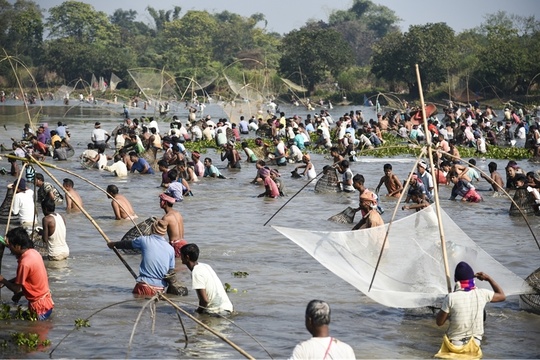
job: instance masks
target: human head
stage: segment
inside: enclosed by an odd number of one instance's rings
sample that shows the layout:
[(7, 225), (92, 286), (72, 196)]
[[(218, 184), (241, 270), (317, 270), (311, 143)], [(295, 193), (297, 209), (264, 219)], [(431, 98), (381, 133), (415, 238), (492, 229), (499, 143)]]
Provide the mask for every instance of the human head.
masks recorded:
[(156, 220), (152, 225), (151, 230), (153, 234), (157, 234), (163, 236), (166, 234), (167, 234), (167, 222), (163, 220)]
[(383, 170), (385, 174), (393, 172), (392, 171), (392, 165), (388, 163), (383, 166)]
[(491, 162), (488, 164), (488, 168), (490, 172), (493, 172), (497, 170), (497, 163), (493, 162)]
[(34, 248), (34, 243), (30, 238), (26, 230), (22, 227), (17, 227), (12, 229), (6, 234), (6, 238), (8, 245), (10, 249), (15, 255), (19, 255), (21, 250), (29, 249)]
[(261, 167), (258, 171), (258, 175), (263, 179), (264, 179), (269, 176), (270, 176), (270, 169), (267, 167)]
[(455, 184), (456, 183), (457, 183), (459, 179), (458, 177), (458, 173), (455, 171), (450, 171), (447, 176), (448, 176), (448, 180), (449, 178), (451, 182)]
[(36, 173), (35, 176), (35, 184), (38, 188), (39, 187), (43, 186), (44, 181), (44, 177), (42, 173)]
[(353, 183), (353, 187), (357, 190), (361, 192), (363, 192), (365, 189), (364, 184), (365, 180), (363, 175), (359, 174), (355, 174), (352, 179)]
[(517, 187), (522, 187), (528, 183), (526, 175), (522, 174), (516, 174), (515, 179), (516, 180), (514, 180)]
[(160, 207), (163, 208), (164, 208), (165, 205), (172, 207), (176, 201), (176, 199), (165, 193), (161, 193), (159, 196), (160, 200)]
[(135, 151), (131, 151), (130, 153), (129, 151), (129, 155), (131, 159), (137, 159), (139, 158), (137, 153)]
[(305, 317), (305, 322), (307, 330), (313, 335), (315, 329), (324, 326), (329, 326), (331, 319), (331, 310), (329, 304), (321, 300), (313, 300), (308, 303), (306, 308)]
[(119, 190), (117, 186), (115, 185), (108, 185), (106, 189), (106, 191), (109, 195), (113, 197), (119, 193)]
[(63, 180), (63, 186), (66, 188), (72, 188), (74, 187), (74, 183), (71, 179), (67, 178), (66, 178), (64, 179)]
[(418, 171), (421, 175), (422, 174), (426, 171), (427, 167), (427, 163), (424, 161), (420, 161), (417, 166)]
[(207, 157), (204, 160), (205, 167), (206, 166), (210, 166), (212, 165), (212, 161), (211, 158)]
[(55, 212), (55, 202), (50, 197), (46, 197), (41, 203), (42, 210), (45, 215), (47, 215)]
[(168, 171), (167, 175), (169, 180), (174, 181), (176, 181), (178, 177), (178, 171), (176, 169), (172, 169)]
[(182, 262), (185, 263), (185, 260), (189, 260), (194, 262), (198, 261), (199, 253), (199, 249), (197, 245), (193, 243), (190, 243), (185, 245), (180, 249), (182, 260)]
[(474, 278), (474, 272), (470, 265), (463, 261), (459, 263), (458, 263), (455, 269), (455, 273), (454, 278), (455, 281), (469, 280)]
[(99, 128), (101, 124), (99, 123), (101, 122), (95, 122), (95, 128)]

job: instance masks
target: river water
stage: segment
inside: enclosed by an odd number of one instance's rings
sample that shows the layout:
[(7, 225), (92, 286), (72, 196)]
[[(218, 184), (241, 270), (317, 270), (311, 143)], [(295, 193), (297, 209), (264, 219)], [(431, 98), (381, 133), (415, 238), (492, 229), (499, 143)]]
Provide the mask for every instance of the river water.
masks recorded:
[[(282, 170), (289, 197), (275, 200), (256, 198), (264, 189), (250, 183), (255, 174), (254, 166), (246, 163), (241, 170), (227, 170), (215, 150), (211, 149), (204, 156), (210, 156), (228, 179), (204, 179), (192, 186), (194, 196), (175, 206), (184, 216), (186, 240), (199, 244), (201, 251), (200, 261), (210, 264), (224, 283), (228, 283), (238, 291), (229, 295), (237, 313), (228, 321), (196, 315), (201, 320), (220, 332), (256, 358), (287, 358), (297, 343), (310, 337), (304, 326), (305, 305), (314, 298), (328, 301), (332, 308), (331, 335), (352, 345), (358, 358), (430, 358), (438, 351), (445, 328), (436, 327), (434, 316), (385, 307), (376, 303), (330, 272), (293, 243), (270, 227), (274, 225), (320, 230), (346, 230), (351, 226), (329, 222), (327, 218), (357, 203), (357, 194), (316, 194), (310, 184), (282, 209), (266, 227), (262, 225), (276, 212), (305, 184), (304, 180), (289, 178), (292, 165)], [(133, 278), (86, 217), (81, 214), (67, 214), (61, 206), (59, 211), (65, 215), (71, 255), (67, 261), (46, 263), (55, 304), (53, 320), (41, 323), (30, 323), (16, 320), (0, 321), (0, 340), (7, 339), (12, 331), (36, 332), (51, 340), (52, 346), (44, 352), (24, 353), (3, 353), (1, 357), (48, 358), (48, 352), (66, 337), (52, 355), (59, 358), (241, 358), (240, 354), (200, 326), (183, 316), (189, 342), (186, 348), (182, 328), (172, 307), (162, 302), (157, 304), (154, 328), (150, 311), (146, 309), (137, 325), (131, 349), (128, 345), (132, 330), (145, 301), (132, 299)], [(508, 216), (509, 200), (489, 197), (488, 184), (483, 180), (477, 186), (486, 195), (486, 201), (477, 205), (447, 201), (450, 189), (441, 187), (442, 205), (448, 214), (486, 251), (523, 279), (539, 266), (540, 253), (523, 219)], [(68, 124), (76, 154), (70, 161), (55, 164), (80, 175), (103, 188), (114, 183), (129, 198), (141, 220), (151, 216), (163, 216), (158, 201), (160, 175), (130, 175), (128, 179), (115, 178), (108, 172), (82, 169), (77, 158), (85, 148), (96, 120), (109, 132), (121, 123), (120, 106), (65, 106), (55, 104), (43, 108), (41, 122), (47, 122), (53, 130), (59, 120)], [(485, 339), (483, 349), (486, 358), (540, 358), (540, 316), (520, 310), (518, 296), (511, 296), (504, 303), (488, 305)], [(52, 174), (59, 180), (70, 176), (83, 199), (85, 208), (112, 241), (118, 240), (134, 225), (128, 221), (115, 221), (109, 200), (102, 192), (75, 176), (52, 169)], [(364, 174), (368, 188), (374, 188), (382, 175), (383, 163), (390, 162), (399, 178), (405, 179), (413, 164), (414, 159), (407, 157), (384, 159), (365, 157), (351, 165), (353, 172)], [(6, 127), (0, 133), (0, 142), (9, 147), (11, 137), (20, 138), (27, 115), (21, 106), (0, 106), (0, 123)], [(6, 278), (15, 275), (16, 259), (6, 251), (1, 271)], [(172, 299), (192, 314), (198, 297), (191, 290), (188, 296)], [(331, 112), (335, 119), (348, 110), (363, 109), (365, 118), (375, 117), (372, 109), (349, 106), (334, 108)], [(190, 272), (177, 260), (177, 273), (180, 280), (190, 285)], [(317, 173), (331, 160), (315, 153), (312, 157)], [(90, 317), (90, 327), (73, 331), (75, 319)], [(383, 198), (384, 220), (389, 221), (394, 203)], [(0, 198), (5, 193), (6, 185), (15, 179), (9, 175), (0, 176)], [(204, 110), (214, 118), (224, 116), (218, 105), (210, 105)], [(307, 115), (304, 109), (282, 106), (287, 115)], [(137, 273), (139, 256), (126, 254), (127, 261)], [(530, 216), (529, 220), (535, 233), (540, 236), (539, 217)], [(183, 106), (172, 107), (182, 120), (188, 118)], [(3, 290), (0, 295), (3, 302), (10, 303), (11, 291)], [(486, 172), (489, 159), (478, 159), (479, 167)], [(535, 165), (521, 160), (520, 165), (526, 170), (533, 170)], [(231, 274), (237, 271), (250, 273), (246, 278), (236, 278)], [(162, 120), (159, 124), (162, 131), (168, 129), (168, 124)], [(501, 170), (507, 161), (497, 160)], [(0, 165), (9, 168), (5, 157)], [(474, 269), (488, 273), (490, 269)]]

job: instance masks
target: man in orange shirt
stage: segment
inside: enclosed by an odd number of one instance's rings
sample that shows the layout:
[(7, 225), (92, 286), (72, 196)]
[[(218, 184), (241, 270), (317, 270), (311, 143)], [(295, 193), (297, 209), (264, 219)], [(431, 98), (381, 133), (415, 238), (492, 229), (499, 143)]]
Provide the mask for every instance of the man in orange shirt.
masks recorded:
[(6, 242), (11, 251), (17, 258), (18, 264), (16, 277), (10, 281), (6, 279), (0, 274), (0, 287), (5, 286), (15, 294), (11, 299), (17, 303), (24, 294), (29, 303), (29, 310), (37, 315), (38, 320), (46, 320), (52, 313), (54, 305), (49, 287), (48, 278), (44, 263), (41, 255), (33, 247), (33, 243), (25, 229), (22, 227), (18, 227), (9, 231), (6, 236)]

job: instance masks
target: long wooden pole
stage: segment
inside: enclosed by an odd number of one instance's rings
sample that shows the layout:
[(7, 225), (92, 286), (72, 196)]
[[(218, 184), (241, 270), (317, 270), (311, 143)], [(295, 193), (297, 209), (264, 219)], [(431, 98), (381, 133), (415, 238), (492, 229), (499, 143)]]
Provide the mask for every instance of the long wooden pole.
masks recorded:
[(225, 337), (225, 336), (211, 328), (194, 317), (186, 311), (176, 304), (163, 294), (159, 293), (160, 298), (168, 303), (175, 308), (175, 309), (183, 314), (193, 321), (207, 330), (225, 342), (236, 350), (242, 355), (248, 359), (256, 359), (246, 352), (237, 345)]
[[(105, 233), (100, 227), (97, 223), (87, 211), (81, 206), (77, 203), (76, 199), (73, 198), (70, 193), (66, 191), (66, 196), (70, 197), (77, 205), (81, 211), (88, 219), (91, 223), (98, 231), (102, 236), (104, 240), (108, 243), (111, 241)], [(41, 168), (41, 170), (45, 172), (61, 189), (63, 186), (50, 172), (43, 164), (30, 155), (30, 159), (32, 163), (34, 163)], [(113, 248), (113, 250), (118, 257), (135, 279), (137, 278), (137, 275), (131, 267), (116, 248)]]
[[(441, 242), (441, 246), (448, 293), (452, 292), (452, 283), (450, 275), (447, 254), (445, 237), (443, 225), (441, 218), (440, 205), (437, 180), (433, 177), (434, 187), (434, 192), (435, 208), (438, 220), (438, 225)], [(421, 78), (418, 63), (415, 66), (422, 112), (424, 127), (426, 136), (427, 148), (430, 165), (431, 170), (435, 169), (433, 158), (431, 135), (428, 128), (427, 119), (425, 108)]]

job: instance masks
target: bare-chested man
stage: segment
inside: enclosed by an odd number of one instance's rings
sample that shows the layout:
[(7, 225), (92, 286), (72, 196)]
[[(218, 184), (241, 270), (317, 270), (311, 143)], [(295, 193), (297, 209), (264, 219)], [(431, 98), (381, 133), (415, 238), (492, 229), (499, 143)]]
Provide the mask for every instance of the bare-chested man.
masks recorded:
[(505, 185), (501, 175), (500, 174), (497, 170), (497, 165), (495, 162), (491, 162), (488, 164), (488, 168), (490, 173), (490, 177), (487, 176), (482, 173), (481, 176), (483, 178), (491, 184), (492, 188), (495, 192), (502, 192), (502, 189), (504, 189)]
[(172, 197), (164, 193), (159, 195), (160, 201), (160, 207), (165, 211), (165, 215), (161, 219), (167, 222), (167, 231), (170, 243), (173, 247), (175, 251), (175, 257), (180, 257), (180, 251), (181, 247), (188, 243), (184, 239), (184, 229), (183, 218), (181, 214), (177, 211), (172, 208), (176, 200)]
[(63, 186), (66, 193), (65, 200), (66, 198), (66, 212), (70, 213), (71, 212), (80, 212), (83, 206), (83, 202), (81, 197), (78, 193), (74, 188), (74, 182), (68, 178), (63, 179)]
[(402, 183), (394, 173), (393, 173), (391, 164), (385, 164), (383, 167), (384, 175), (380, 180), (379, 184), (376, 188), (375, 192), (378, 193), (382, 184), (384, 183), (388, 191), (387, 196), (392, 197), (399, 197), (403, 189)]
[(109, 198), (113, 199), (111, 203), (114, 213), (116, 220), (129, 219), (133, 219), (138, 218), (134, 211), (128, 199), (124, 195), (119, 194), (119, 188), (115, 185), (109, 185), (106, 190)]

